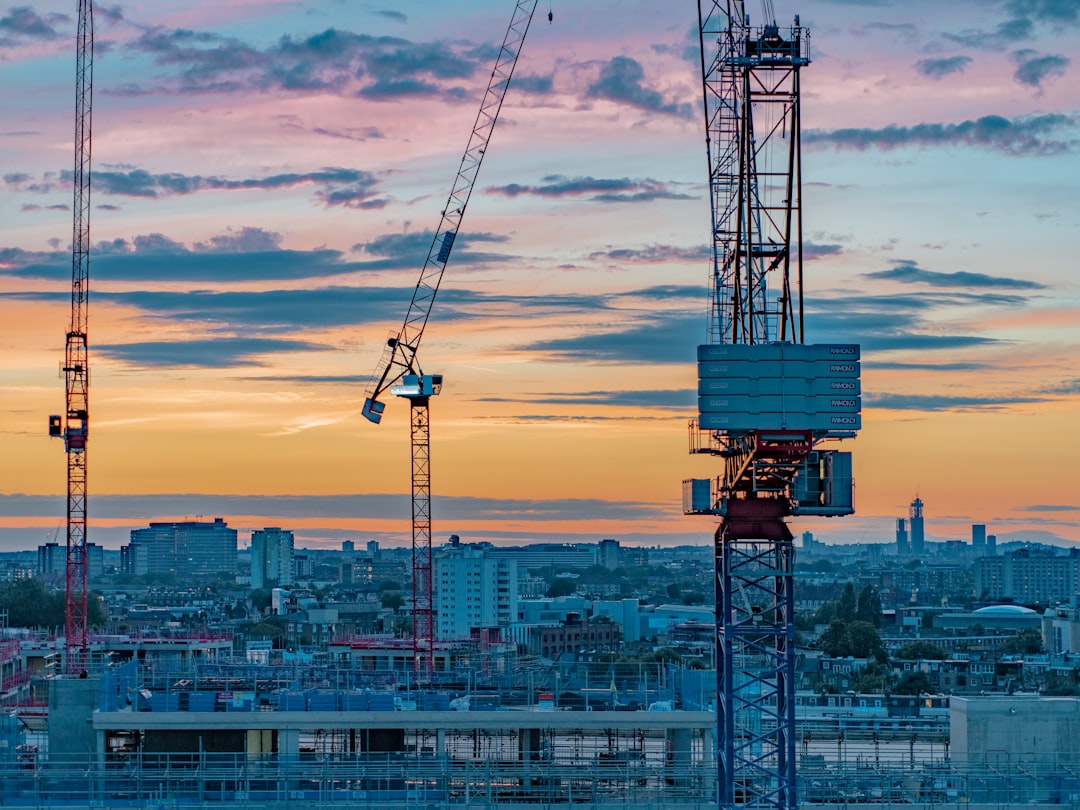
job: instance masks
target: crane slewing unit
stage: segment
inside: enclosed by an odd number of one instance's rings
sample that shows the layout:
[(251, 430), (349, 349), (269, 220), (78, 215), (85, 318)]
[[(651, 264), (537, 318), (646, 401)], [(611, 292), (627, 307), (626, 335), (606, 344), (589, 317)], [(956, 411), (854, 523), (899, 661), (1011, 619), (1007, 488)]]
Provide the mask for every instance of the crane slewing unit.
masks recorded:
[(684, 481), (684, 513), (718, 516), (715, 538), (718, 734), (718, 806), (795, 810), (795, 676), (793, 572), (794, 550), (788, 517), (801, 514), (835, 516), (852, 513), (851, 453), (818, 449), (822, 441), (852, 437), (861, 425), (860, 350), (856, 344), (805, 344), (804, 336), (799, 70), (809, 64), (808, 34), (796, 16), (793, 26), (781, 29), (772, 18), (752, 26), (742, 0), (698, 0), (701, 63), (710, 186), (712, 243), (707, 343), (698, 347), (698, 418), (690, 422), (690, 451), (720, 457), (724, 466), (718, 478)]
[(74, 147), (74, 166), (71, 313), (66, 339), (63, 373), (65, 381), (65, 413), (49, 416), (49, 435), (64, 439), (67, 464), (67, 514), (65, 616), (65, 672), (78, 673), (88, 665), (87, 530), (87, 454), (89, 414), (88, 313), (90, 240), (90, 188), (93, 54), (93, 17), (92, 0), (79, 0), (78, 7)]
[(537, 5), (538, 0), (518, 0), (505, 35), (448, 198), (411, 299), (402, 327), (388, 337), (381, 359), (367, 388), (361, 415), (378, 425), (386, 405), (380, 398), (387, 391), (410, 401), (413, 610), (414, 657), (418, 672), (429, 673), (434, 670), (434, 615), (430, 493), (430, 397), (442, 393), (443, 375), (423, 373), (416, 355), (493, 131)]

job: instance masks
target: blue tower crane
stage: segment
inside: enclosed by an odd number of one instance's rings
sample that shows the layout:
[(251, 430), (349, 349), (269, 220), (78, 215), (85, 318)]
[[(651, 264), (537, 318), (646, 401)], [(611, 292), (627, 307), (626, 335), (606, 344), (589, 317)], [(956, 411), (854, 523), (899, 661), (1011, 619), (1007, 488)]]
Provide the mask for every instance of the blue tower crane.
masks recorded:
[(698, 347), (698, 418), (690, 422), (690, 451), (720, 457), (724, 469), (715, 479), (684, 480), (684, 512), (719, 517), (715, 534), (718, 736), (718, 802), (720, 808), (796, 810), (795, 752), (794, 545), (787, 518), (802, 514), (834, 516), (852, 513), (851, 453), (819, 449), (825, 440), (852, 438), (861, 424), (859, 345), (849, 344), (810, 345), (804, 342), (800, 88), (800, 69), (809, 64), (808, 34), (798, 20), (784, 30), (772, 18), (752, 27), (742, 0), (698, 0), (699, 26), (712, 228), (711, 282), (707, 343)]

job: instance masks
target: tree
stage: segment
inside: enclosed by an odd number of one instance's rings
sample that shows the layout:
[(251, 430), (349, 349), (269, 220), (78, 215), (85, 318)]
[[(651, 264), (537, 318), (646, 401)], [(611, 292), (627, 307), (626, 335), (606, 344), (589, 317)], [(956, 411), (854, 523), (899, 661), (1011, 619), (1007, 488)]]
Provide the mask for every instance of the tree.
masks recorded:
[(848, 625), (836, 618), (822, 634), (819, 641), (819, 646), (829, 657), (838, 657), (873, 658), (882, 662), (887, 660), (881, 639), (875, 627), (868, 622), (853, 622)]
[(925, 640), (914, 640), (901, 646), (894, 657), (901, 660), (945, 660), (947, 656), (947, 651), (939, 645)]
[(882, 619), (882, 611), (880, 595), (877, 588), (872, 585), (867, 585), (858, 594), (855, 618), (860, 621), (869, 622), (876, 627), (880, 627)]
[(794, 624), (797, 630), (802, 631), (813, 631), (815, 627), (815, 615), (806, 611), (797, 611), (794, 618)]
[(893, 692), (894, 694), (903, 695), (918, 695), (922, 693), (931, 693), (933, 689), (925, 672), (906, 672), (901, 678)]
[(1000, 646), (1000, 651), (1004, 654), (1037, 654), (1043, 652), (1043, 646), (1040, 631), (1030, 629), (1021, 631), (1005, 639)]
[(546, 593), (547, 597), (553, 597), (568, 596), (572, 594), (576, 591), (576, 585), (574, 581), (568, 578), (562, 577), (557, 577), (549, 586)]
[(837, 608), (837, 617), (844, 622), (851, 622), (855, 620), (857, 608), (857, 600), (853, 584), (849, 582), (844, 585)]
[(879, 633), (873, 624), (867, 621), (856, 621), (847, 626), (846, 631), (850, 656), (858, 658), (874, 658), (880, 661), (887, 660), (882, 642)]
[(884, 691), (887, 681), (888, 673), (883, 665), (875, 661), (867, 664), (858, 674), (858, 679), (855, 683), (854, 690), (858, 693), (879, 693)]
[(847, 636), (845, 623), (835, 618), (821, 635), (819, 641), (819, 646), (829, 657), (847, 657)]
[(837, 603), (834, 601), (826, 601), (818, 608), (814, 615), (814, 624), (829, 624), (837, 618)]
[[(37, 579), (22, 579), (0, 586), (0, 610), (7, 611), (9, 627), (41, 628), (54, 628), (63, 627), (65, 623), (65, 597), (62, 591), (52, 591)], [(88, 600), (88, 607), (92, 600)]]
[(383, 607), (392, 610), (398, 610), (405, 604), (405, 600), (399, 593), (387, 591), (382, 594), (381, 601)]
[(271, 605), (272, 599), (272, 590), (267, 588), (252, 590), (248, 596), (254, 609), (261, 613), (265, 612)]

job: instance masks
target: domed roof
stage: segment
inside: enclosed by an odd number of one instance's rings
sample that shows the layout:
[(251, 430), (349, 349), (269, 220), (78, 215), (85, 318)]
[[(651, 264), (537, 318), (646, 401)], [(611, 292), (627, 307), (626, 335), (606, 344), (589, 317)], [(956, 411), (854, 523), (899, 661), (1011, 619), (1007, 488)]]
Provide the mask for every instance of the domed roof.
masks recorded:
[(1017, 616), (1035, 614), (1036, 611), (1022, 606), (1009, 604), (1005, 605), (999, 605), (987, 606), (973, 611), (973, 615), (996, 616)]

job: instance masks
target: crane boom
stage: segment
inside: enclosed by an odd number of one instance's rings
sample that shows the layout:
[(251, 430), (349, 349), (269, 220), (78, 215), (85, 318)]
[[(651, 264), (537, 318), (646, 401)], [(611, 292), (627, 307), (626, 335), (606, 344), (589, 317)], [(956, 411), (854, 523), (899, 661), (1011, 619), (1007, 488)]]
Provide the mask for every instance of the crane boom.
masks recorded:
[(64, 367), (66, 411), (64, 415), (49, 416), (49, 435), (64, 438), (67, 463), (67, 518), (65, 620), (65, 670), (74, 674), (86, 667), (88, 646), (87, 550), (87, 458), (89, 395), (88, 342), (87, 338), (89, 285), (91, 140), (93, 54), (93, 17), (92, 0), (79, 0), (78, 9), (75, 116), (71, 315), (66, 337)]
[(538, 0), (517, 0), (511, 22), (507, 30), (452, 187), (415, 288), (401, 329), (389, 338), (383, 356), (370, 381), (361, 414), (371, 421), (379, 424), (385, 406), (378, 398), (407, 374), (421, 375), (416, 354), (456, 238), (514, 70)]

